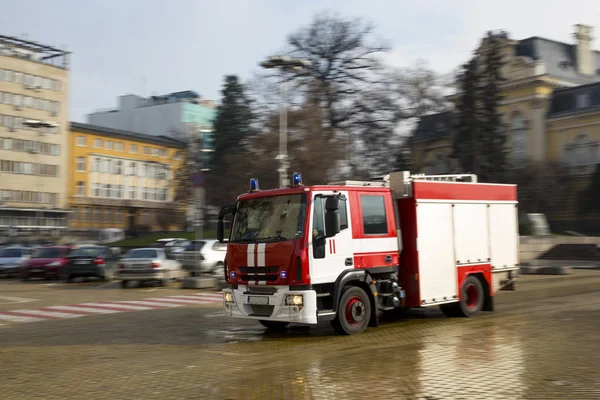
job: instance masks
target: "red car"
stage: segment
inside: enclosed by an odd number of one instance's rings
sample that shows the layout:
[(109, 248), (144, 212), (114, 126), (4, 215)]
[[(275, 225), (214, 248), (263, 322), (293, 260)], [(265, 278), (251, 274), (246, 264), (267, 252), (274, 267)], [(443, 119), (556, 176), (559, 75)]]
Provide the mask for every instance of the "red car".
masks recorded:
[(66, 264), (67, 260), (66, 258), (71, 248), (66, 246), (53, 246), (51, 247), (43, 247), (35, 250), (30, 258), (24, 261), (21, 268), (21, 276), (23, 280), (35, 277), (39, 277), (49, 279), (59, 279), (59, 269)]

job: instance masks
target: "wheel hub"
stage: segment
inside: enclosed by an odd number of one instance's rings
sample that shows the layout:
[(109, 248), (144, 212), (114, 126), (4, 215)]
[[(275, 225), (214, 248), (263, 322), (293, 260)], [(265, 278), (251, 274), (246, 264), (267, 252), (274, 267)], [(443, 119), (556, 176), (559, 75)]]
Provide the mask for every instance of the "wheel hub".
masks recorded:
[(361, 322), (364, 318), (365, 314), (365, 307), (363, 301), (358, 297), (353, 297), (347, 302), (346, 312), (346, 316), (349, 323), (353, 324), (357, 324)]
[(466, 288), (465, 293), (466, 291), (466, 304), (469, 309), (472, 309), (476, 307), (478, 303), (479, 295), (478, 290), (476, 286), (472, 284), (469, 284)]

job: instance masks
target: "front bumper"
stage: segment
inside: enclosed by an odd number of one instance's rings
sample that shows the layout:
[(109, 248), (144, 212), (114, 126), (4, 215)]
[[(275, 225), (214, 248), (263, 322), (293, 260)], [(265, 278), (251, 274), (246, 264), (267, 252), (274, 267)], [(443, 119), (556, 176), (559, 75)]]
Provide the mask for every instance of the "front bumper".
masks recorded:
[(5, 275), (10, 275), (19, 274), (21, 269), (20, 265), (16, 264), (17, 265), (1, 265), (0, 268), (0, 276)]
[(144, 280), (159, 280), (164, 279), (168, 277), (168, 272), (163, 269), (124, 269), (117, 272), (118, 277), (122, 280), (137, 280), (135, 281)]
[[(226, 316), (234, 318), (240, 318), (275, 321), (306, 324), (317, 324), (317, 299), (316, 292), (312, 290), (298, 290), (290, 291), (288, 287), (284, 286), (274, 287), (278, 290), (272, 294), (260, 294), (255, 292), (251, 292), (253, 286), (244, 286), (240, 285), (237, 289), (224, 289), (223, 292), (232, 292), (234, 303), (228, 303), (224, 302), (224, 309)], [(303, 295), (303, 306), (289, 305), (285, 304), (286, 295)], [(268, 304), (249, 304), (249, 297), (268, 297)]]

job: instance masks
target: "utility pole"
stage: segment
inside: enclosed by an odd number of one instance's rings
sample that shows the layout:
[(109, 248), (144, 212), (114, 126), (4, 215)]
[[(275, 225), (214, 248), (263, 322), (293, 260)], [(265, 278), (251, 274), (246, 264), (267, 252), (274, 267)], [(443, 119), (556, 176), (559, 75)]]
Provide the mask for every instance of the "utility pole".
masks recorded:
[(291, 72), (297, 75), (302, 73), (306, 73), (311, 64), (310, 61), (303, 59), (295, 59), (283, 56), (273, 56), (262, 62), (261, 61), (260, 66), (266, 69), (271, 69), (276, 68), (280, 69), (282, 73), (280, 85), (281, 98), (280, 103), (280, 124), (279, 153), (276, 159), (280, 162), (279, 175), (280, 187), (286, 187), (288, 184), (288, 174), (289, 164), (287, 146), (287, 88), (285, 78), (285, 72)]

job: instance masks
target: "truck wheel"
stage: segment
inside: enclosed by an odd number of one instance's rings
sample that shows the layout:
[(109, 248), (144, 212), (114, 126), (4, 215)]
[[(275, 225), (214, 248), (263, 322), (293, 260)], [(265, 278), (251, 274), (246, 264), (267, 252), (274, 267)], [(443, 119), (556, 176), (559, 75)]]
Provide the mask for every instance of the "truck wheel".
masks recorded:
[(361, 333), (366, 329), (370, 321), (371, 315), (371, 309), (370, 300), (366, 292), (359, 287), (351, 286), (343, 292), (340, 301), (338, 305), (336, 318), (331, 323), (333, 328), (339, 333), (348, 335)]
[(461, 290), (461, 298), (457, 308), (458, 316), (465, 317), (470, 317), (476, 315), (482, 310), (485, 300), (485, 291), (481, 282), (476, 276), (469, 276), (462, 285)]
[(263, 320), (259, 320), (259, 323), (265, 327), (269, 330), (276, 331), (282, 331), (286, 329), (286, 328), (289, 324), (288, 322), (274, 321)]

